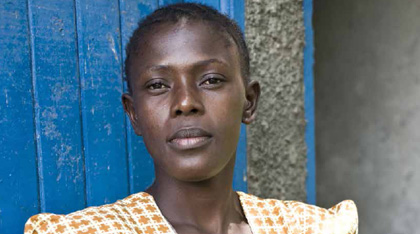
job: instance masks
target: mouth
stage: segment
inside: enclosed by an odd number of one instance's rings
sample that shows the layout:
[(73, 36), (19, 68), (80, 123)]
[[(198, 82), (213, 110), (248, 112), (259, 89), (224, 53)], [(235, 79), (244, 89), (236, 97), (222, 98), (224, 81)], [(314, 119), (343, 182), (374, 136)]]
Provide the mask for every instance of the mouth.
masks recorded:
[(176, 149), (181, 150), (193, 149), (198, 148), (204, 146), (208, 144), (212, 138), (212, 135), (204, 130), (199, 128), (183, 128), (174, 133), (168, 140), (169, 144)]

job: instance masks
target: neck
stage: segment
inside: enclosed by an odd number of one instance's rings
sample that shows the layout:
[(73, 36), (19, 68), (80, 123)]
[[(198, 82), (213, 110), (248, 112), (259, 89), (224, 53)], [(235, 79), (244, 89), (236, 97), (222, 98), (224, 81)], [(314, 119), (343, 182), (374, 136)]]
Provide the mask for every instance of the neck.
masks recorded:
[(227, 233), (230, 223), (239, 223), (245, 220), (240, 204), (238, 196), (232, 189), (233, 169), (235, 162), (235, 157), (233, 157), (228, 164), (218, 175), (206, 180), (197, 182), (187, 182), (178, 180), (170, 176), (158, 168), (156, 168), (156, 178), (155, 183), (145, 191), (152, 195), (165, 218), (177, 229), (185, 230), (186, 227), (195, 229), (197, 232), (212, 233)]

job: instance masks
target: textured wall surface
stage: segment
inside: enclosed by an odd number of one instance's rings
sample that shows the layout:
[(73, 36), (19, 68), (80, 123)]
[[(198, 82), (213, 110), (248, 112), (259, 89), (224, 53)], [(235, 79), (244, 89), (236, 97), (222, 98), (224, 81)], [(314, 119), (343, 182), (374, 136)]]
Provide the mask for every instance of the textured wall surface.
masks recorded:
[(269, 0), (247, 0), (246, 5), (246, 36), (250, 50), (252, 79), (260, 81), (262, 89), (262, 94), (258, 108), (257, 120), (248, 127), (248, 168), (249, 192), (262, 197), (270, 197), (284, 199), (306, 200), (305, 180), (306, 174), (306, 149), (304, 139), (304, 130), (305, 126), (304, 115), (303, 70), (303, 57), (304, 35), (302, 8), (302, 1), (294, 0), (275, 1)]
[(359, 210), (360, 224), (360, 232), (372, 234), (386, 233), (391, 234), (420, 233), (418, 222), (420, 218), (420, 172), (418, 168), (420, 164), (420, 6), (419, 0), (356, 0), (348, 1), (326, 0), (318, 0), (314, 2), (315, 55), (316, 125), (317, 153), (317, 197), (318, 205), (329, 206), (340, 200), (349, 198), (355, 200)]

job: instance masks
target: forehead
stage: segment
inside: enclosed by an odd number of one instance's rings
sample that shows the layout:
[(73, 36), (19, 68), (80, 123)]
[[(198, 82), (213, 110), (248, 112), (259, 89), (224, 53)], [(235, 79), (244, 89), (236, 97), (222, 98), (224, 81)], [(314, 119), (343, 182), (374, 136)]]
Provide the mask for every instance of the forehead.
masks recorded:
[(133, 69), (138, 71), (149, 66), (158, 65), (184, 65), (195, 62), (200, 60), (217, 59), (226, 63), (232, 68), (240, 69), (239, 54), (236, 44), (230, 36), (222, 30), (208, 23), (200, 21), (196, 22), (186, 21), (181, 21), (176, 23), (165, 23), (159, 24), (144, 35), (138, 43), (136, 56), (131, 66), (133, 71)]

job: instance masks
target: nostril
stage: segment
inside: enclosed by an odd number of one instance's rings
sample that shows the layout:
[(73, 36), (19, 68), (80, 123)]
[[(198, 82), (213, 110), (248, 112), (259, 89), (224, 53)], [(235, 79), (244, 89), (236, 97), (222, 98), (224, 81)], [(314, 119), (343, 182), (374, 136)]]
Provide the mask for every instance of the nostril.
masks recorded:
[(195, 108), (194, 108), (189, 111), (185, 111), (185, 112), (182, 110), (177, 110), (175, 111), (175, 115), (177, 116), (185, 114), (189, 115), (187, 114), (195, 114), (199, 113), (199, 110)]

